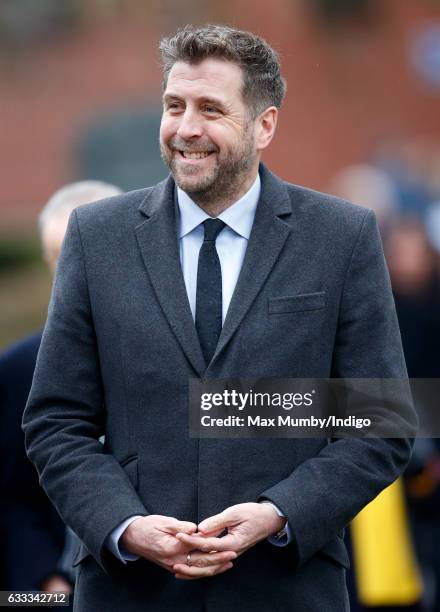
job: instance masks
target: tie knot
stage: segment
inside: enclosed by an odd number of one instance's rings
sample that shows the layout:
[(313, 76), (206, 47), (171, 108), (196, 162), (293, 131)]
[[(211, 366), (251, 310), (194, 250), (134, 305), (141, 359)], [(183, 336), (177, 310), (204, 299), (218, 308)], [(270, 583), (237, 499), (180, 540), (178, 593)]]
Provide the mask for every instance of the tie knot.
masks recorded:
[(204, 230), (204, 242), (211, 241), (215, 241), (218, 235), (222, 230), (225, 226), (225, 223), (219, 219), (215, 218), (216, 219), (208, 219), (203, 222)]

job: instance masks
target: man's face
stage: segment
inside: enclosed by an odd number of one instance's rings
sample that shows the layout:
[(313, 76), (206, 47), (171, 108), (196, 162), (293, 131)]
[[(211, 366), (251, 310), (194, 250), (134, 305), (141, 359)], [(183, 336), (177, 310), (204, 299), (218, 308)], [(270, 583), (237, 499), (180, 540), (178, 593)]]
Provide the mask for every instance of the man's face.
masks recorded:
[(164, 96), (164, 107), (160, 131), (160, 144), (162, 156), (180, 188), (202, 200), (214, 200), (219, 197), (232, 196), (240, 192), (244, 186), (248, 188), (255, 177), (258, 166), (259, 154), (255, 143), (254, 130), (255, 123), (250, 117), (242, 97), (242, 69), (234, 63), (217, 59), (207, 59), (196, 65), (176, 61), (170, 72)]

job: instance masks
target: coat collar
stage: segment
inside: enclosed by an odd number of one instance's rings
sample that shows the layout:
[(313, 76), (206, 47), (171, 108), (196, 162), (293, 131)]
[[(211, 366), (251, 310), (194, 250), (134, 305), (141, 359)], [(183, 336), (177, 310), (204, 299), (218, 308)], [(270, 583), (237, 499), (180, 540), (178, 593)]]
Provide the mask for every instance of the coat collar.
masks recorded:
[[(263, 199), (270, 200), (272, 211), (275, 216), (281, 216), (292, 213), (292, 209), (290, 200), (283, 182), (278, 177), (268, 170), (264, 164), (260, 162), (259, 171), (261, 182), (261, 190), (260, 201)], [(164, 206), (171, 206), (174, 202), (175, 184), (171, 173), (167, 178), (149, 189), (139, 207), (140, 212), (148, 217), (153, 215)]]

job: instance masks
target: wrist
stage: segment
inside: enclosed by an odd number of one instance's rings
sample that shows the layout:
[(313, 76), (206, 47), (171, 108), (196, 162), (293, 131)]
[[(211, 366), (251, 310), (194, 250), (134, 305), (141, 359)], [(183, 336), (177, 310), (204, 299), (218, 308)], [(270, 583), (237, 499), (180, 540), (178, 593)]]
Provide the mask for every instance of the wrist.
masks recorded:
[(119, 543), (124, 549), (130, 553), (135, 554), (139, 554), (138, 548), (137, 544), (139, 540), (138, 534), (140, 525), (138, 524), (140, 520), (146, 517), (139, 517), (129, 524), (120, 537)]
[(285, 526), (287, 522), (287, 518), (281, 514), (274, 504), (268, 501), (261, 501), (260, 504), (264, 509), (268, 518), (267, 523), (267, 531), (268, 529), (267, 537), (275, 536), (278, 537), (283, 537), (285, 534)]

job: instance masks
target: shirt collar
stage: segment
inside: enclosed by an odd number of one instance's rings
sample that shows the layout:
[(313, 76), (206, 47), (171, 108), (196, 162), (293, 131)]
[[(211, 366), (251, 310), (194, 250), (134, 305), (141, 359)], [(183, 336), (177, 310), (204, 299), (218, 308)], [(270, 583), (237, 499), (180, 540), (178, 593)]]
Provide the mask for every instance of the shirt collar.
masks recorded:
[[(261, 190), (261, 182), (258, 174), (253, 184), (243, 197), (225, 210), (218, 217), (235, 232), (245, 238), (249, 239)], [(184, 191), (177, 187), (177, 196), (180, 221), (179, 228), (179, 238), (181, 238), (189, 233), (205, 220), (211, 217), (195, 203), (191, 199)]]

